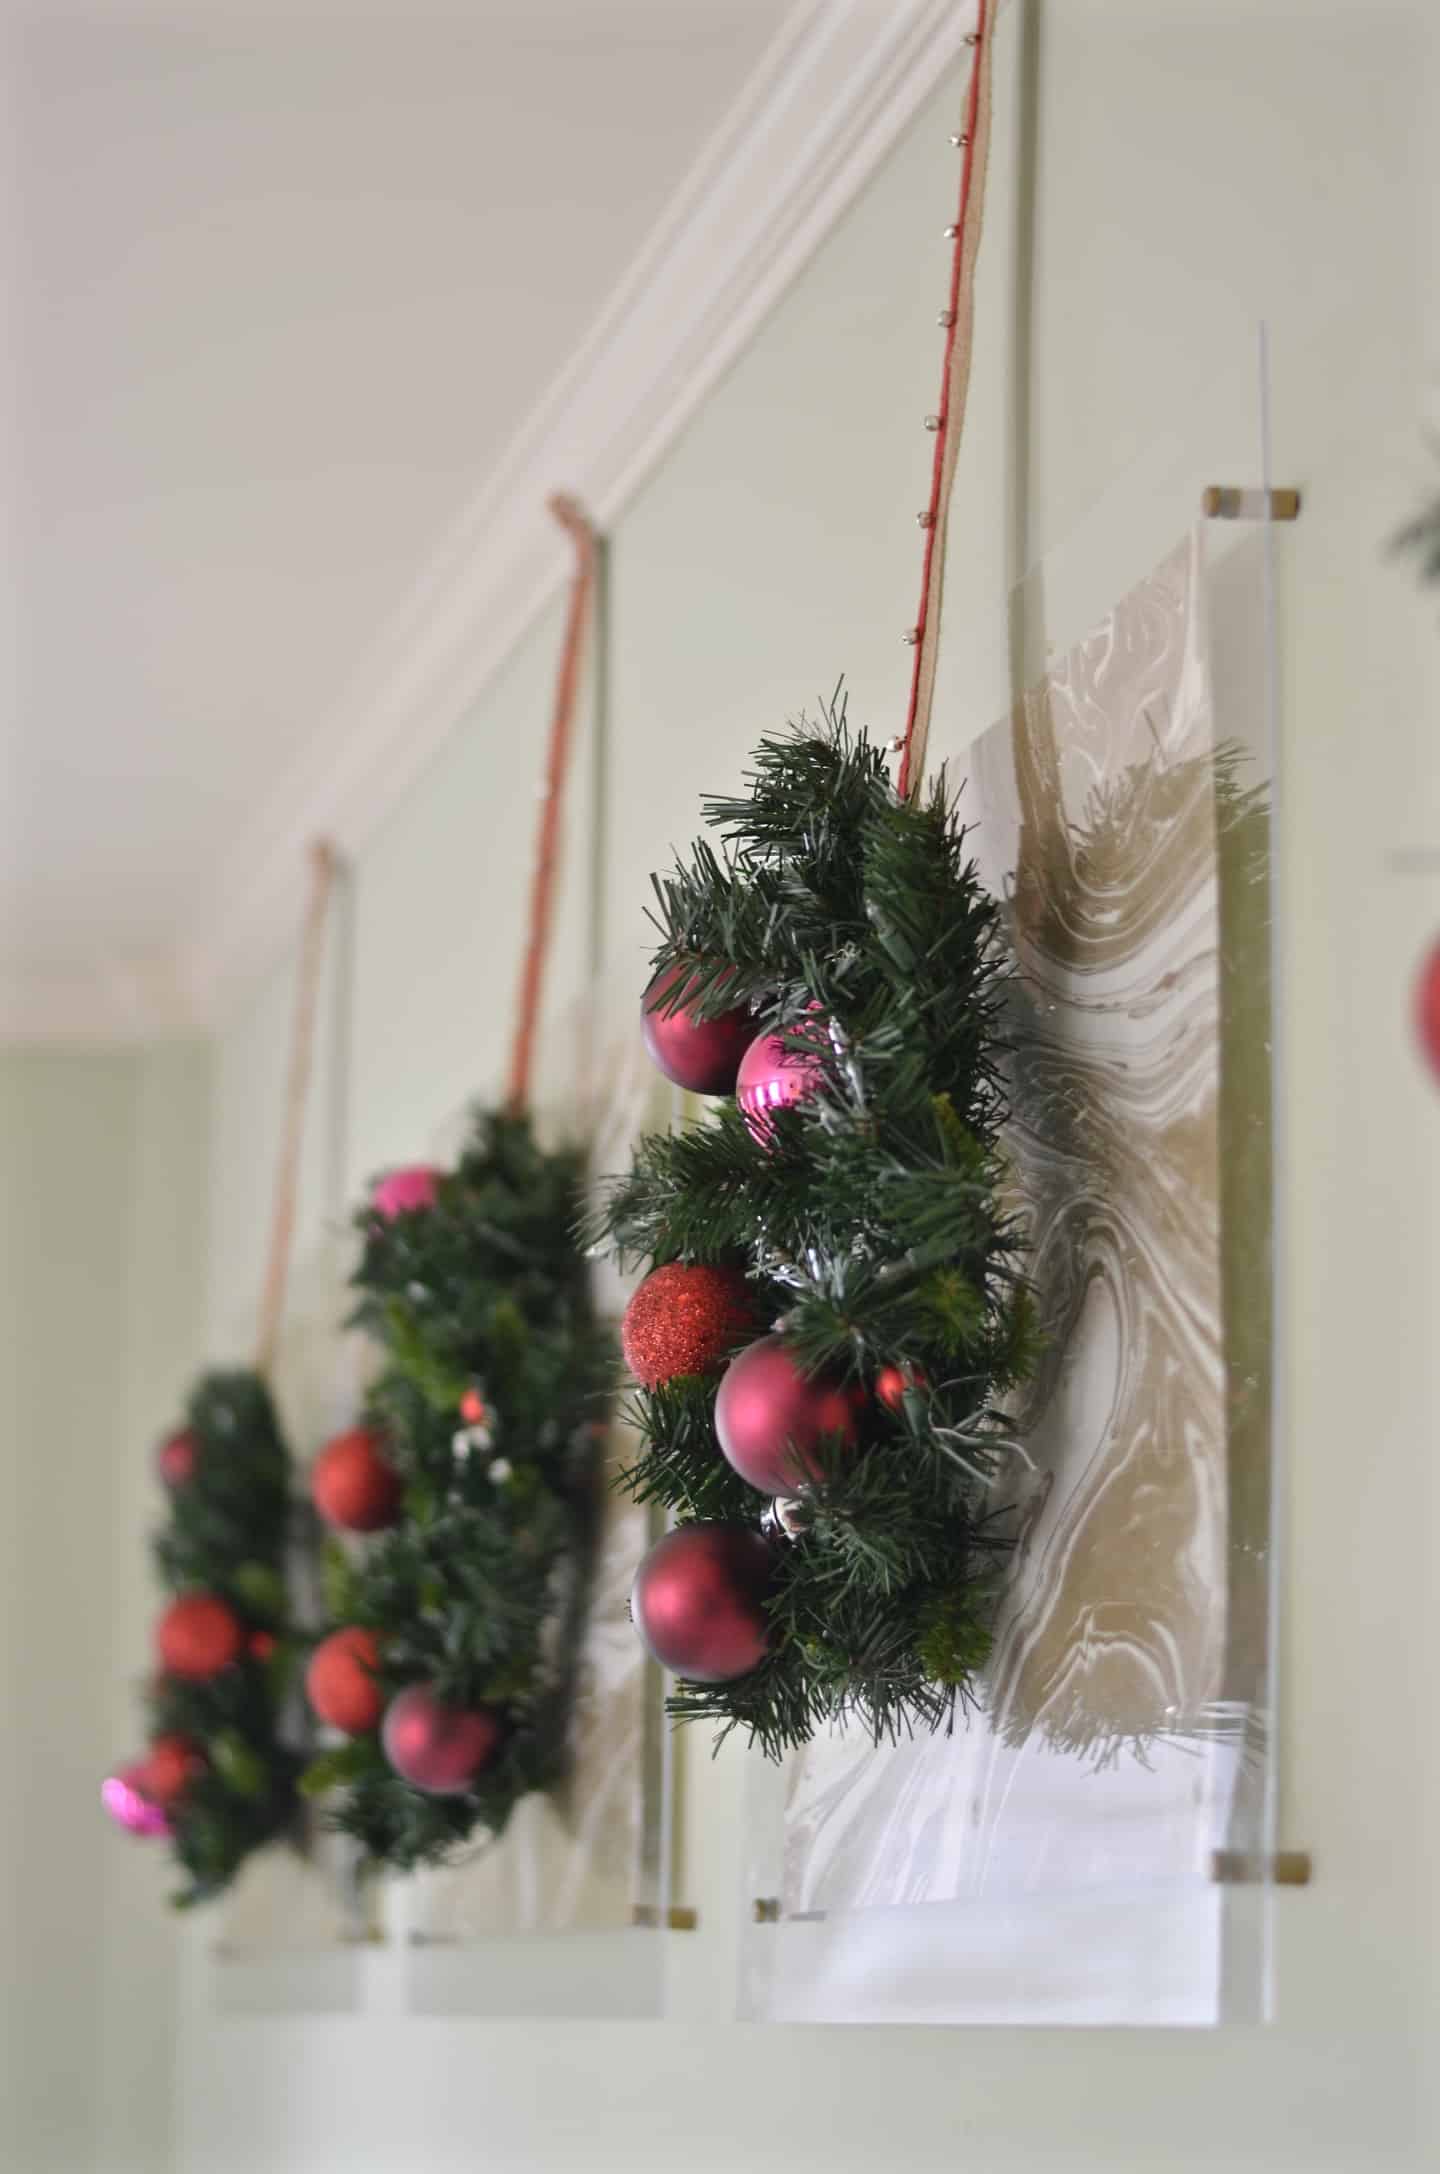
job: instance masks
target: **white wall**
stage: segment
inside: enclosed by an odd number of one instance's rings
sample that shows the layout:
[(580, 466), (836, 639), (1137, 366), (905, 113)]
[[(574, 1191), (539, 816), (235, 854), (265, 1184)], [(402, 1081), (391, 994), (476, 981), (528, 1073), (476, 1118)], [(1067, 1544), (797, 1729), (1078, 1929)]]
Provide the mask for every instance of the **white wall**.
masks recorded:
[[(1054, 0), (1002, 19), (994, 182), (935, 754), (955, 753), (1005, 706), (1014, 579), (1080, 532), (1099, 601), (1107, 604), (1195, 512), (1194, 482), (1255, 479), (1254, 322), (1271, 320), (1278, 474), (1306, 488), (1305, 519), (1282, 539), (1289, 1108), (1290, 1537), (1283, 1756), (1288, 1839), (1316, 1852), (1316, 1886), (1280, 1899), (1277, 2026), (1202, 2035), (767, 2031), (732, 2025), (741, 1757), (687, 1742), (687, 1856), (703, 1929), (679, 1942), (665, 2022), (503, 2024), (406, 2017), (394, 1961), (373, 1959), (359, 2016), (220, 2018), (206, 1956), (192, 1956), (181, 2046), (181, 2162), (191, 2174), (447, 2174), (450, 2169), (785, 2169), (1134, 2167), (1295, 2169), (1421, 2166), (1420, 2031), (1434, 1998), (1436, 1763), (1426, 1723), (1432, 1563), (1440, 1103), (1406, 1050), (1407, 981), (1440, 907), (1435, 882), (1391, 876), (1386, 851), (1440, 834), (1434, 618), (1381, 551), (1424, 480), (1420, 295), (1437, 271), (1421, 167), (1440, 109), (1434, 30), (1426, 7)], [(848, 674), (854, 714), (886, 733), (900, 722), (928, 445), (919, 420), (933, 401), (957, 88), (935, 99), (619, 524), (613, 547), (612, 734), (602, 806), (604, 1002), (617, 1023), (635, 1003), (644, 967), (646, 873), (695, 830), (699, 793), (733, 786), (756, 735)], [(301, 1236), (312, 1260), (322, 1248), (337, 1144), (350, 1192), (383, 1160), (423, 1150), (463, 1093), (497, 1088), (519, 935), (533, 780), (557, 629), (550, 620), (525, 641), (356, 870), (347, 1134), (337, 1143), (338, 1074), (319, 1096)], [(219, 1043), (211, 1330), (223, 1345), (242, 1335), (258, 1270), (288, 997), (288, 967), (230, 1025)], [(556, 1017), (574, 994), (587, 936), (576, 882), (555, 966)], [(295, 1376), (313, 1413), (315, 1363), (296, 1352)]]
[(174, 1409), (196, 1350), (209, 1061), (199, 1044), (144, 1051), (12, 1050), (0, 1054), (0, 1466), (6, 1490), (0, 1530), (7, 1783), (0, 1801), (0, 1851), (6, 1908), (0, 1955), (5, 2081), (0, 2087), (0, 2163), (19, 2174), (149, 2174), (169, 2162), (177, 1940), (166, 1906), (164, 1853), (142, 1849), (102, 1820), (97, 1789), (109, 1765), (144, 1744), (134, 1688), (149, 1664), (148, 1626), (155, 1607), (143, 1536), (161, 1508), (151, 1466), (152, 1444)]

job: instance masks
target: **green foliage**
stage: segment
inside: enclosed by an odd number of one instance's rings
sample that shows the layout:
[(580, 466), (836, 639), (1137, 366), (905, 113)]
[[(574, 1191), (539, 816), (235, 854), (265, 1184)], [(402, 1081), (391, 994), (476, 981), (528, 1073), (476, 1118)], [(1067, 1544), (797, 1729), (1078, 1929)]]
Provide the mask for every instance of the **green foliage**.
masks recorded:
[(281, 1719), (292, 1685), (297, 1651), (287, 1611), (285, 1559), (290, 1527), (289, 1458), (265, 1382), (250, 1369), (206, 1373), (191, 1392), (184, 1423), (198, 1445), (194, 1474), (171, 1492), (167, 1523), (154, 1539), (154, 1561), (170, 1594), (200, 1589), (228, 1600), (249, 1633), (265, 1632), (276, 1642), (266, 1659), (247, 1654), (209, 1682), (188, 1682), (163, 1674), (153, 1681), (149, 1699), (152, 1734), (180, 1733), (196, 1742), (206, 1763), (173, 1815), (175, 1854), (187, 1878), (176, 1903), (188, 1907), (222, 1892), (251, 1852), (288, 1835), (294, 1825), (299, 1757), (282, 1735)]
[(1412, 556), (1418, 564), (1422, 580), (1428, 583), (1440, 582), (1440, 497), (1436, 497), (1410, 522), (1399, 533), (1394, 540), (1394, 548)]
[[(805, 1362), (869, 1384), (887, 1364), (918, 1370), (895, 1412), (871, 1400), (862, 1454), (831, 1453), (806, 1497), (807, 1529), (778, 1546), (770, 1654), (754, 1672), (728, 1685), (682, 1684), (671, 1710), (744, 1728), (773, 1756), (840, 1714), (854, 1714), (880, 1738), (950, 1725), (987, 1652), (996, 1560), (1008, 1543), (984, 1505), (1008, 1433), (997, 1401), (1034, 1363), (1035, 1317), (1018, 1266), (1019, 1235), (1000, 1203), (1001, 1018), (1007, 985), (998, 907), (979, 882), (943, 778), (921, 804), (898, 801), (881, 751), (848, 729), (842, 704), (823, 723), (761, 744), (745, 796), (707, 804), (722, 847), (703, 841), (657, 884), (655, 972), (677, 968), (706, 1016), (747, 1002), (757, 1024), (819, 1064), (818, 1091), (798, 1107), (776, 1111), (771, 1139), (758, 1144), (733, 1103), (716, 1104), (696, 1129), (642, 1140), (629, 1173), (614, 1185), (596, 1231), (624, 1260), (742, 1263)], [(756, 1520), (764, 1504), (721, 1458), (713, 1427), (714, 1383), (683, 1379), (636, 1396), (633, 1413), (647, 1446), (626, 1484), (681, 1517)]]
[[(363, 1246), (354, 1319), (382, 1344), (388, 1362), (370, 1397), (371, 1414), (406, 1485), (401, 1521), (351, 1557), (332, 1546), (321, 1569), (331, 1621), (362, 1624), (377, 1633), (386, 1692), (423, 1681), (448, 1703), (496, 1706), (506, 1726), (501, 1748), (471, 1793), (458, 1798), (430, 1798), (392, 1774), (373, 1736), (318, 1761), (306, 1778), (307, 1790), (342, 1789), (333, 1818), (377, 1862), (401, 1869), (440, 1858), (479, 1829), (500, 1833), (521, 1794), (553, 1784), (563, 1771), (568, 1717), (596, 1518), (599, 1430), (611, 1368), (608, 1345), (591, 1314), (586, 1266), (575, 1236), (583, 1205), (583, 1164), (578, 1152), (542, 1150), (526, 1118), (481, 1113), (457, 1170), (440, 1180), (434, 1205), (386, 1220), (370, 1208), (357, 1219)], [(459, 1400), (472, 1388), (485, 1398), (492, 1443), (466, 1445)]]
[(320, 1754), (309, 1763), (300, 1779), (301, 1793), (308, 1798), (322, 1797), (333, 1790), (355, 1784), (371, 1776), (387, 1772), (377, 1738), (366, 1734)]

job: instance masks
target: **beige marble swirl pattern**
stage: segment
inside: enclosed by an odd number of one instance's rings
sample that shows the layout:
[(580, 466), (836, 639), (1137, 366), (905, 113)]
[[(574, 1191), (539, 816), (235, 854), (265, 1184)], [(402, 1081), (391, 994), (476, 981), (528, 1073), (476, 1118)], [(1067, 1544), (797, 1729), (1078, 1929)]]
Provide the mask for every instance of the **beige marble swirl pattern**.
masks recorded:
[(785, 1775), (784, 1904), (791, 1915), (903, 1902), (1053, 1893), (1197, 1879), (1229, 1816), (1237, 1766), (1227, 1658), (1228, 1525), (1227, 1408), (1219, 1176), (1220, 1004), (1216, 768), (1197, 536), (1178, 549), (971, 750), (966, 801), (981, 872), (1010, 905), (1019, 970), (1009, 1143), (1047, 1340), (1043, 1361), (1018, 1413), (1036, 1472), (1016, 1466), (1010, 1485), (1023, 1540), (1007, 1573), (984, 1711), (952, 1736), (878, 1750), (842, 1734), (807, 1748)]
[[(992, 878), (1008, 876), (1020, 987), (1010, 1146), (1029, 1227), (1047, 1345), (1040, 1373), (1020, 1416), (1051, 1487), (1004, 1611), (990, 1687), (994, 1725), (1015, 1742), (1037, 1725), (1067, 1749), (1100, 1756), (1207, 1715), (1220, 1692), (1225, 1630), (1225, 1401), (1218, 1178), (1219, 912), (1213, 752), (1208, 682), (1195, 643), (1192, 552), (1188, 546), (1149, 580), (1023, 702), (1010, 730), (987, 735), (974, 767), (983, 845)], [(1072, 1385), (1089, 1376), (1093, 1434), (1077, 1426)]]

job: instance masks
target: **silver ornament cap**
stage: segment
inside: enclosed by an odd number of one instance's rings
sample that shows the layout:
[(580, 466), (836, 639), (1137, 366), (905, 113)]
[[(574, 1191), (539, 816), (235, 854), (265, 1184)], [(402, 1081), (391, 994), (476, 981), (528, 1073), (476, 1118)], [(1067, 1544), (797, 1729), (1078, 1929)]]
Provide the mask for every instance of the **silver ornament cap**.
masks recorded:
[(808, 1530), (812, 1520), (812, 1513), (808, 1504), (799, 1497), (777, 1496), (767, 1506), (761, 1517), (761, 1531), (768, 1538), (784, 1537), (793, 1540)]

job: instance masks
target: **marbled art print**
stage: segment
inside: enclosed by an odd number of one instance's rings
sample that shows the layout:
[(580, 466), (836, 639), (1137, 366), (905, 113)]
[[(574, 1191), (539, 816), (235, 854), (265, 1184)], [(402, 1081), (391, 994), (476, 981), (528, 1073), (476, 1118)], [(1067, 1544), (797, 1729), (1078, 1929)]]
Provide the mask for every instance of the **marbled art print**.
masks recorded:
[[(947, 1901), (989, 1905), (987, 1966), (1003, 1954), (1003, 1912), (1011, 1907), (1032, 1968), (1045, 1907), (1146, 1892), (1194, 1896), (1203, 1906), (1184, 1921), (1192, 1950), (1172, 1971), (1176, 2020), (1205, 2020), (1219, 1965), (1210, 1884), (1213, 1852), (1230, 1842), (1262, 1737), (1254, 1565), (1264, 1538), (1237, 1528), (1263, 1493), (1237, 1472), (1237, 1455), (1265, 1463), (1268, 1407), (1268, 1130), (1264, 1046), (1221, 1056), (1231, 1031), (1265, 1044), (1264, 977), (1238, 997), (1233, 980), (1264, 957), (1266, 814), (1235, 753), (1217, 745), (1200, 536), (1179, 547), (969, 751), (963, 807), (982, 875), (1008, 904), (1017, 971), (1008, 1145), (1046, 1339), (1038, 1373), (1014, 1411), (1024, 1450), (1004, 1484), (1019, 1543), (1007, 1569), (983, 1708), (946, 1737), (876, 1748), (843, 1732), (811, 1745), (785, 1768), (781, 1912), (788, 1919)], [(1029, 2014), (1060, 2020), (1088, 1994), (1039, 1990)], [(1248, 1080), (1253, 1099), (1237, 1112), (1235, 1080)]]

